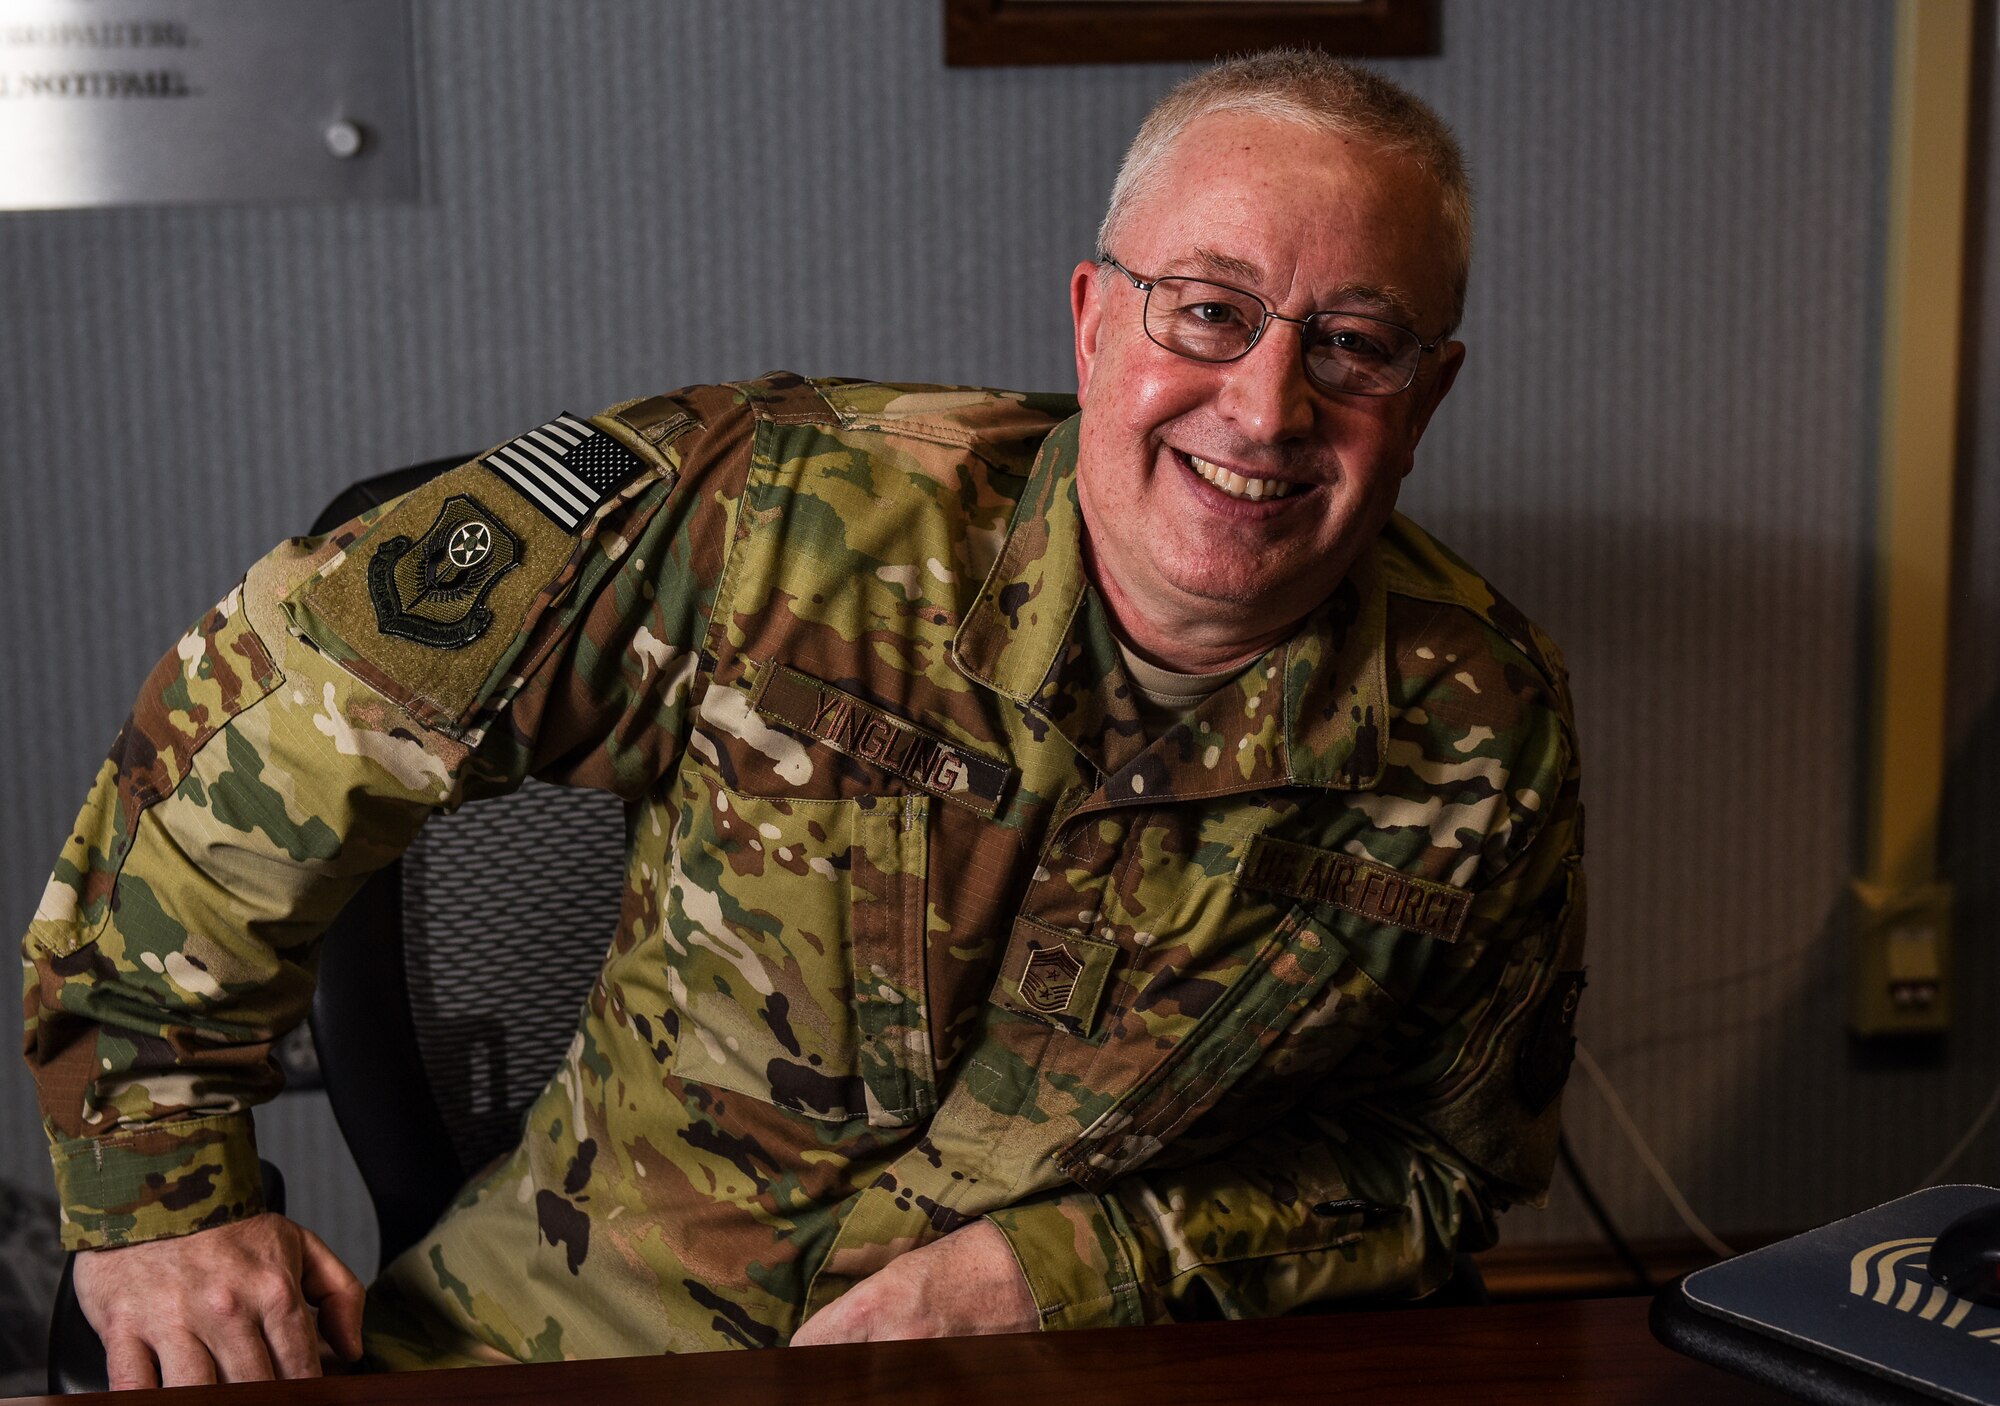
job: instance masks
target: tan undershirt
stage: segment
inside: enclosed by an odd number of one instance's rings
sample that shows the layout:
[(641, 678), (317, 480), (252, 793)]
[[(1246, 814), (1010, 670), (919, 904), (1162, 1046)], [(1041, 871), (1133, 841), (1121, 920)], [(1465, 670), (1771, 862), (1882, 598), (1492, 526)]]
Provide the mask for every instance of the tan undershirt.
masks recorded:
[(1149, 736), (1157, 736), (1184, 718), (1213, 692), (1243, 672), (1248, 664), (1239, 664), (1212, 673), (1188, 674), (1172, 671), (1150, 663), (1138, 655), (1120, 639), (1118, 644), (1126, 671), (1135, 686), (1141, 720)]

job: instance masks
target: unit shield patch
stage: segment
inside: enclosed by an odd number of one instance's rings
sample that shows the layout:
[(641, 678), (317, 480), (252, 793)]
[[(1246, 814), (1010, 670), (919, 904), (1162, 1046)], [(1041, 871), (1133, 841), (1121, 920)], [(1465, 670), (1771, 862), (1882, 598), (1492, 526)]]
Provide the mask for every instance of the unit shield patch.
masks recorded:
[(460, 649), (482, 637), (494, 618), (484, 602), (501, 577), (520, 563), (523, 553), (521, 539), (471, 495), (455, 494), (442, 502), (436, 519), (420, 539), (399, 535), (381, 543), (368, 563), (369, 588), (379, 632), (440, 649)]

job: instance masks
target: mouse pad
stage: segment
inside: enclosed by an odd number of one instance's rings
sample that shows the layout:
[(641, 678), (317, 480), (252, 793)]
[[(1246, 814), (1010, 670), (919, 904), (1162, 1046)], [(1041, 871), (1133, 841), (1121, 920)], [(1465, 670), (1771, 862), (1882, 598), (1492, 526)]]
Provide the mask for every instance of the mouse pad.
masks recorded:
[(1929, 1278), (1925, 1260), (1934, 1237), (1963, 1214), (2000, 1200), (2000, 1187), (1950, 1185), (1927, 1189), (1690, 1275), (1680, 1286), (1683, 1299), (1695, 1308), (1784, 1343), (1810, 1351), (1945, 1400), (2000, 1406), (2000, 1311), (1951, 1294)]

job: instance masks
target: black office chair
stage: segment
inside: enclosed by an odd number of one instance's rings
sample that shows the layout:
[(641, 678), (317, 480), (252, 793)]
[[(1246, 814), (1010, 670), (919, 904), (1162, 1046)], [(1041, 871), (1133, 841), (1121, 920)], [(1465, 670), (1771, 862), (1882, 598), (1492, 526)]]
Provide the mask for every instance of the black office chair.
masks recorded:
[[(375, 1207), (382, 1265), (420, 1238), (471, 1175), (514, 1144), (523, 1112), (561, 1062), (616, 924), (623, 883), (624, 809), (616, 797), (531, 782), (516, 794), (433, 819), (402, 859), (370, 878), (325, 934), (310, 1025), (331, 1107)], [(51, 1394), (100, 1391), (108, 1385), (103, 1347), (78, 1306), (66, 1263), (51, 1321), (47, 1380)], [(321, 534), (465, 461), (454, 456), (363, 480), (335, 499), (312, 525)], [(265, 1162), (266, 1204), (284, 1210), (283, 1177)]]

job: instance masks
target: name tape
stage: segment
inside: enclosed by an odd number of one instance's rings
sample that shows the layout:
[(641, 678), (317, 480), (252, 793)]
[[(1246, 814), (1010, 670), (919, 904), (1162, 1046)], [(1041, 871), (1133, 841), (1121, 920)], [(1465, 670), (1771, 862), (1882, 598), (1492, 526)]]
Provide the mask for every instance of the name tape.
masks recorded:
[(767, 664), (751, 701), (756, 712), (849, 756), (874, 764), (928, 791), (966, 805), (988, 818), (994, 814), (1014, 770), (1010, 766), (978, 754), (787, 666)]

